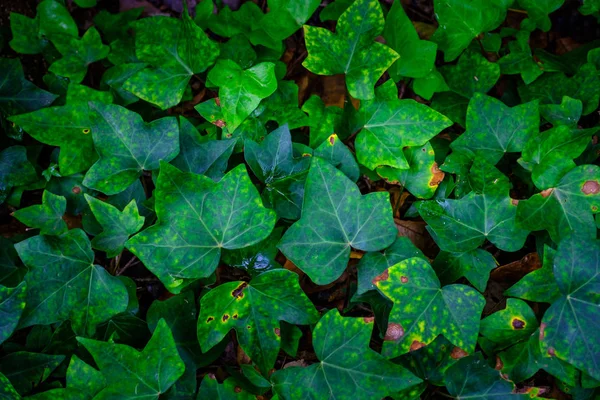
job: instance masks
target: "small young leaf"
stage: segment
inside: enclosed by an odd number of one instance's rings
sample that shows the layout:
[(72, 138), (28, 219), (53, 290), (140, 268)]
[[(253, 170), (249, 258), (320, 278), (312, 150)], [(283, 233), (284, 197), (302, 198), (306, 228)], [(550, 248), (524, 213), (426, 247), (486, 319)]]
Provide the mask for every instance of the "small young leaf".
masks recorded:
[(498, 64), (488, 61), (481, 53), (471, 50), (467, 50), (461, 55), (457, 64), (441, 67), (440, 71), (444, 77), (449, 88), (453, 91), (467, 98), (471, 98), (476, 93), (480, 93), (485, 94), (494, 86), (500, 77), (500, 68)]
[(482, 336), (499, 346), (505, 347), (526, 338), (539, 327), (535, 314), (528, 304), (521, 300), (509, 298), (506, 303), (506, 308), (496, 312), (485, 318), (481, 321), (480, 332)]
[(14, 217), (29, 227), (40, 229), (39, 235), (59, 235), (67, 231), (67, 224), (62, 218), (66, 210), (66, 198), (56, 195), (46, 190), (43, 192), (41, 205), (34, 205), (18, 210), (13, 213)]

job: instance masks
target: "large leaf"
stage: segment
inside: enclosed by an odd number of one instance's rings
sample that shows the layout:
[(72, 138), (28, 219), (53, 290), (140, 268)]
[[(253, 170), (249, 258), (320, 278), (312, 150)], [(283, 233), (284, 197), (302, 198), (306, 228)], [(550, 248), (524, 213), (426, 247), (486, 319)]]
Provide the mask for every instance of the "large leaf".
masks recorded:
[(0, 344), (10, 337), (10, 336), (16, 328), (25, 307), (26, 294), (27, 286), (26, 282), (21, 282), (17, 287), (11, 288), (0, 285)]
[(9, 354), (0, 359), (0, 373), (10, 380), (16, 391), (22, 396), (30, 393), (32, 389), (44, 382), (66, 357), (63, 355), (54, 355), (22, 351), (18, 351)]
[(539, 118), (538, 102), (534, 101), (513, 107), (509, 107), (497, 99), (481, 94), (475, 94), (471, 99), (467, 110), (466, 131), (450, 145), (455, 150), (468, 149), (478, 156), (485, 158), (489, 163), (496, 164), (504, 154), (522, 151), (528, 140), (538, 132)]
[(358, 111), (353, 112), (352, 121), (355, 129), (361, 129), (357, 136), (355, 143), (358, 161), (369, 169), (374, 169), (378, 166), (385, 165), (401, 169), (406, 169), (410, 167), (403, 152), (405, 146), (422, 146), (433, 137), (452, 124), (450, 120), (432, 109), (413, 100), (399, 100), (395, 94), (396, 89), (392, 81), (378, 88), (376, 99), (362, 102)]
[(142, 175), (143, 170), (153, 170), (158, 169), (160, 161), (170, 161), (179, 153), (179, 131), (177, 120), (173, 117), (166, 117), (152, 122), (148, 124), (143, 121), (140, 115), (123, 107), (98, 103), (93, 103), (89, 106), (95, 111), (92, 115), (92, 133), (96, 150), (100, 158), (88, 171), (83, 182), (85, 186), (102, 192), (108, 195), (116, 194), (124, 190)]
[(241, 165), (233, 169), (218, 184), (205, 176), (182, 172), (168, 164), (162, 162), (155, 190), (156, 200), (155, 207), (159, 223), (132, 237), (125, 246), (141, 259), (149, 270), (157, 276), (171, 292), (177, 293), (192, 280), (210, 276), (217, 267), (222, 249), (236, 249), (246, 247), (265, 239), (272, 231), (276, 217), (274, 211), (264, 208), (257, 191), (247, 174), (245, 167)]
[(600, 209), (600, 167), (593, 165), (582, 165), (573, 169), (561, 179), (556, 186), (547, 189), (523, 201), (519, 201), (516, 216), (518, 226), (534, 231), (546, 229), (554, 241), (558, 242), (563, 238), (574, 232), (591, 238), (596, 236), (596, 228), (593, 216)]
[(171, 387), (184, 372), (185, 367), (179, 355), (170, 330), (165, 321), (161, 320), (145, 348), (140, 352), (126, 345), (103, 342), (79, 337), (77, 339), (91, 354), (107, 382), (107, 387), (100, 392), (96, 398), (107, 399), (137, 399), (141, 397), (151, 399), (157, 399)]
[(282, 399), (347, 399), (352, 398), (377, 399), (385, 397), (418, 384), (421, 380), (400, 366), (392, 363), (369, 348), (373, 321), (367, 318), (344, 318), (334, 309), (323, 316), (313, 331), (313, 345), (317, 357), (320, 361), (307, 367), (293, 367), (276, 371), (272, 378), (275, 393)]
[(423, 258), (410, 258), (391, 266), (381, 275), (374, 279), (375, 286), (394, 303), (390, 316), (382, 353), (389, 358), (398, 356), (433, 342), (438, 335), (442, 335), (453, 344), (469, 353), (474, 351), (479, 330), (479, 319), (485, 303), (483, 296), (475, 290), (465, 285), (449, 285), (442, 288), (433, 268)]
[(352, 248), (367, 251), (379, 251), (390, 245), (395, 239), (397, 232), (393, 219), (387, 193), (372, 193), (362, 196), (357, 186), (340, 171), (318, 157), (313, 156), (305, 187), (305, 197), (302, 210), (302, 216), (284, 235), (279, 245), (280, 250), (297, 266), (306, 273), (316, 284), (327, 284), (338, 278), (346, 267)]
[(319, 75), (326, 75), (345, 74), (349, 93), (355, 98), (365, 100), (374, 98), (374, 86), (377, 81), (399, 56), (394, 50), (380, 43), (375, 42), (375, 38), (382, 33), (385, 21), (381, 7), (376, 0), (357, 0), (341, 15), (336, 27), (335, 34), (324, 28), (304, 26), (306, 45), (308, 56), (302, 64), (310, 71)]
[(249, 282), (230, 282), (223, 284), (212, 290), (201, 299), (201, 310), (198, 322), (198, 337), (203, 351), (207, 351), (222, 340), (231, 329), (235, 329), (238, 341), (248, 356), (257, 364), (261, 371), (265, 374), (273, 367), (281, 345), (281, 328), (280, 321), (296, 324), (308, 325), (317, 322), (319, 318), (317, 311), (300, 288), (297, 275), (285, 269), (279, 269), (261, 274)]
[(596, 240), (584, 240), (580, 237), (572, 236), (560, 242), (554, 261), (554, 275), (561, 295), (544, 314), (540, 329), (540, 342), (542, 351), (552, 357), (556, 357), (569, 363), (580, 369), (596, 379), (600, 379), (600, 337), (599, 322), (597, 317), (600, 310), (600, 300), (598, 296), (600, 289), (600, 242)]
[(93, 264), (94, 256), (89, 240), (82, 230), (74, 229), (60, 236), (49, 236), (39, 235), (18, 243), (15, 247), (20, 257), (29, 270), (25, 278), (28, 287), (25, 309), (19, 323), (20, 328), (38, 324), (46, 325), (70, 319), (76, 333), (87, 336), (94, 334), (97, 325), (126, 309), (128, 300), (127, 290), (122, 281), (110, 275), (104, 268)]

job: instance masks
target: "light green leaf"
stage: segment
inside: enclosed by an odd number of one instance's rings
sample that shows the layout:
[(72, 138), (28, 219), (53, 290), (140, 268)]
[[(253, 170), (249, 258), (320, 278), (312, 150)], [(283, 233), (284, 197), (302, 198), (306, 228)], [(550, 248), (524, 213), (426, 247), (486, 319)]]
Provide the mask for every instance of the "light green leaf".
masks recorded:
[(397, 231), (393, 220), (387, 193), (382, 192), (372, 193), (362, 196), (357, 186), (340, 171), (323, 160), (313, 156), (305, 187), (305, 197), (302, 209), (302, 217), (284, 235), (278, 247), (293, 263), (306, 273), (316, 283), (320, 285), (328, 284), (338, 278), (345, 270), (352, 248), (365, 251), (376, 251), (384, 249), (394, 241)]
[(0, 395), (3, 400), (19, 400), (22, 398), (19, 394), (15, 389), (9, 380), (4, 374), (0, 373), (0, 385), (2, 388), (2, 392), (0, 392)]
[(308, 125), (310, 129), (309, 145), (313, 148), (317, 147), (338, 130), (340, 125), (343, 111), (341, 108), (334, 106), (330, 106), (326, 107), (322, 99), (319, 96), (313, 95), (302, 105), (302, 110), (309, 115)]
[(48, 191), (44, 191), (42, 195), (42, 205), (34, 205), (18, 210), (13, 213), (14, 217), (29, 227), (40, 229), (39, 235), (59, 235), (67, 231), (67, 224), (62, 218), (66, 210), (66, 198), (56, 195)]
[(549, 17), (549, 14), (559, 9), (563, 4), (565, 0), (518, 0), (518, 4), (526, 11), (529, 19), (532, 20), (536, 27), (545, 32), (549, 31), (551, 27), (551, 21)]
[(560, 105), (550, 104), (540, 106), (540, 112), (543, 118), (549, 122), (554, 126), (564, 125), (575, 129), (582, 114), (583, 106), (581, 100), (573, 99), (567, 96), (563, 96), (562, 100)]
[(387, 331), (382, 350), (382, 354), (389, 358), (393, 358), (430, 343), (440, 334), (456, 346), (469, 353), (474, 351), (479, 330), (479, 321), (485, 302), (483, 296), (475, 290), (465, 285), (449, 285), (442, 288), (433, 268), (424, 259), (415, 257), (400, 262), (390, 267), (375, 280), (376, 287), (394, 303), (389, 319)]
[(126, 247), (143, 261), (146, 267), (156, 275), (172, 293), (178, 293), (193, 280), (210, 276), (217, 267), (222, 249), (237, 249), (247, 247), (264, 239), (271, 233), (276, 219), (275, 212), (264, 208), (256, 189), (250, 180), (243, 165), (236, 167), (217, 183), (205, 176), (182, 172), (168, 164), (162, 163), (155, 191), (156, 200), (155, 207), (158, 223), (133, 237), (127, 242)]
[(310, 71), (319, 75), (328, 75), (345, 74), (347, 87), (351, 96), (363, 100), (373, 99), (375, 95), (373, 88), (380, 77), (399, 57), (397, 53), (389, 47), (375, 41), (376, 37), (382, 33), (385, 21), (380, 5), (376, 0), (357, 0), (341, 15), (337, 24), (335, 34), (324, 28), (304, 26), (306, 45), (308, 56), (302, 64)]
[(360, 170), (354, 156), (348, 148), (339, 138), (336, 134), (332, 134), (319, 146), (313, 151), (313, 156), (322, 158), (341, 171), (350, 179), (354, 182), (358, 180), (360, 176)]
[(505, 347), (527, 338), (539, 327), (535, 314), (526, 302), (518, 299), (508, 298), (505, 309), (496, 312), (483, 319), (480, 326), (480, 332), (483, 337), (499, 346)]
[(538, 77), (544, 73), (543, 64), (536, 59), (529, 44), (530, 31), (526, 30), (521, 30), (516, 35), (516, 39), (508, 44), (509, 53), (498, 60), (498, 64), (503, 74), (520, 74), (524, 82), (528, 85), (535, 81)]

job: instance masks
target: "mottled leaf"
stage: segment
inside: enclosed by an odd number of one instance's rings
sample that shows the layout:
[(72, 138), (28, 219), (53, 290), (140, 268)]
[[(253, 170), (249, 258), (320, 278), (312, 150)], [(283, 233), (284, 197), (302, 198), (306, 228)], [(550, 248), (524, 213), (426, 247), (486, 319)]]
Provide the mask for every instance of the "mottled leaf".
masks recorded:
[(444, 77), (449, 88), (453, 91), (467, 98), (471, 98), (476, 93), (487, 93), (496, 83), (500, 77), (500, 68), (498, 64), (489, 61), (479, 52), (467, 50), (460, 57), (456, 65), (448, 65), (439, 69)]
[(27, 286), (26, 282), (22, 282), (17, 286), (13, 288), (0, 285), (0, 343), (1, 343), (8, 339), (16, 328), (25, 307), (26, 294)]
[(34, 205), (18, 210), (13, 213), (14, 217), (26, 225), (33, 228), (40, 229), (39, 235), (59, 235), (67, 231), (67, 224), (62, 218), (66, 210), (66, 198), (56, 195), (48, 191), (44, 191), (42, 195), (42, 205)]
[(459, 253), (452, 253), (443, 251), (438, 254), (432, 265), (438, 277), (443, 284), (452, 283), (464, 276), (479, 292), (484, 292), (490, 275), (490, 271), (497, 267), (497, 263), (493, 256), (487, 251), (478, 248), (467, 252)]

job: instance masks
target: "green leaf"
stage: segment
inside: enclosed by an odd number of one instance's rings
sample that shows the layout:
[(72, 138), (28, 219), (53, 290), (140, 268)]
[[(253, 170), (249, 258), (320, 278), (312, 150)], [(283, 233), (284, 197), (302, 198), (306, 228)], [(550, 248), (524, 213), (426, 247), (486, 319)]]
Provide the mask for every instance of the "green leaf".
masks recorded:
[(267, 98), (263, 100), (257, 110), (260, 114), (259, 117), (265, 124), (270, 121), (275, 121), (279, 126), (288, 125), (290, 129), (294, 129), (300, 127), (308, 125), (308, 119), (305, 113), (298, 108), (298, 96), (299, 87), (292, 81), (279, 81), (277, 90)]
[(480, 332), (482, 336), (500, 346), (506, 347), (514, 343), (527, 338), (538, 328), (538, 323), (535, 314), (528, 304), (521, 300), (510, 298), (507, 300), (505, 309), (498, 311), (483, 319), (480, 326)]
[(527, 30), (523, 30), (516, 33), (516, 39), (508, 44), (509, 53), (498, 60), (498, 64), (503, 74), (520, 74), (524, 82), (528, 85), (535, 81), (544, 71), (542, 64), (535, 58), (529, 43), (529, 37), (531, 32)]
[(144, 349), (140, 352), (126, 345), (103, 342), (79, 337), (77, 339), (91, 354), (107, 382), (107, 387), (98, 394), (97, 398), (110, 399), (108, 398), (135, 399), (142, 397), (157, 399), (171, 387), (184, 372), (185, 366), (179, 355), (169, 327), (164, 320), (160, 320), (150, 340)]
[(10, 193), (12, 188), (16, 186), (25, 185), (33, 182), (38, 178), (34, 167), (27, 158), (26, 148), (22, 146), (12, 146), (0, 151), (0, 204), (3, 203)]
[(0, 373), (0, 384), (2, 388), (2, 392), (0, 392), (0, 397), (4, 400), (19, 400), (22, 398), (19, 394), (8, 379), (4, 374)]
[(109, 69), (102, 75), (101, 86), (106, 88), (106, 85), (116, 99), (115, 103), (125, 106), (137, 102), (139, 98), (127, 90), (123, 88), (124, 83), (132, 76), (144, 68), (147, 65), (139, 63), (127, 63), (125, 64), (117, 65)]
[(328, 284), (338, 278), (345, 270), (352, 248), (365, 251), (379, 251), (389, 246), (398, 234), (393, 219), (387, 193), (379, 192), (361, 196), (358, 187), (341, 172), (322, 159), (313, 156), (305, 187), (305, 195), (301, 219), (291, 226), (284, 235), (278, 247), (287, 257), (316, 283), (320, 285)]
[(162, 109), (166, 109), (176, 105), (180, 102), (192, 75), (202, 73), (212, 65), (219, 55), (219, 48), (192, 20), (189, 16), (186, 7), (181, 20), (164, 16), (156, 16), (144, 19), (131, 23), (135, 31), (135, 50), (137, 58), (141, 61), (151, 66), (138, 72), (125, 81), (123, 87), (138, 97), (155, 105)]
[(197, 399), (208, 399), (231, 400), (254, 400), (256, 397), (235, 384), (234, 378), (229, 378), (224, 381), (223, 384), (219, 384), (213, 374), (207, 374), (203, 379), (199, 389)]
[(421, 380), (402, 367), (387, 360), (369, 347), (373, 322), (370, 318), (343, 318), (337, 310), (329, 310), (315, 327), (313, 333), (313, 345), (317, 357), (320, 361), (307, 367), (292, 367), (276, 371), (272, 376), (273, 390), (281, 399), (314, 399), (326, 397), (331, 399), (362, 398), (377, 399), (385, 397), (418, 384)]
[(63, 57), (50, 65), (49, 70), (57, 75), (69, 78), (71, 82), (78, 83), (82, 81), (87, 73), (87, 67), (92, 63), (106, 58), (110, 50), (108, 46), (104, 45), (101, 40), (100, 35), (93, 26), (85, 32), (81, 39), (68, 35), (55, 35), (51, 36), (51, 40)]
[(20, 283), (27, 270), (26, 268), (23, 268), (13, 244), (10, 240), (0, 237), (0, 285), (15, 287)]
[(483, 296), (474, 289), (464, 285), (449, 285), (442, 288), (433, 268), (424, 259), (415, 257), (400, 262), (390, 267), (375, 280), (376, 287), (394, 303), (389, 319), (387, 331), (382, 350), (382, 354), (389, 358), (396, 357), (432, 342), (438, 335), (442, 335), (453, 344), (469, 353), (474, 351), (479, 330), (479, 319), (485, 304)]
[(557, 285), (562, 296), (552, 304), (543, 316), (540, 328), (540, 342), (542, 352), (552, 357), (556, 357), (572, 365), (585, 372), (595, 379), (600, 379), (600, 332), (597, 328), (598, 324), (597, 316), (600, 309), (600, 300), (598, 296), (600, 289), (600, 243), (596, 240), (587, 240), (575, 235), (561, 241), (554, 259), (554, 266), (553, 270)]
[(115, 257), (122, 252), (125, 243), (128, 239), (130, 235), (134, 234), (140, 230), (144, 223), (144, 218), (139, 215), (136, 201), (132, 200), (122, 211), (108, 203), (85, 194), (85, 198), (88, 203), (93, 214), (103, 229), (102, 233), (95, 236), (91, 243), (94, 248), (106, 252), (109, 258)]
[(434, 0), (434, 10), (439, 26), (433, 35), (432, 40), (437, 43), (439, 50), (444, 51), (444, 60), (447, 62), (456, 59), (464, 49), (468, 47), (472, 40), (482, 33), (493, 30), (504, 21), (507, 7), (503, 4), (501, 0), (492, 1), (482, 0), (477, 0), (466, 2), (459, 0)]
[(319, 75), (328, 75), (345, 74), (348, 91), (352, 97), (363, 100), (373, 99), (375, 95), (373, 88), (380, 77), (399, 57), (397, 53), (389, 47), (375, 41), (376, 37), (382, 33), (385, 21), (381, 8), (378, 2), (374, 0), (357, 0), (341, 15), (337, 24), (335, 34), (324, 28), (304, 25), (305, 39), (308, 56), (302, 64), (310, 71)]
[(231, 133), (257, 108), (261, 100), (273, 94), (277, 88), (277, 82), (275, 74), (275, 64), (268, 62), (260, 63), (248, 69), (244, 70), (232, 60), (219, 60), (215, 66), (208, 74), (208, 79), (219, 88), (219, 98), (226, 128)]
[(310, 131), (309, 145), (313, 148), (316, 148), (338, 130), (341, 123), (343, 109), (335, 106), (330, 106), (326, 107), (322, 99), (318, 96), (313, 95), (302, 105), (302, 110), (309, 115), (308, 124)]
[(275, 210), (280, 218), (296, 220), (300, 217), (304, 192), (304, 183), (311, 158), (305, 157), (294, 159), (292, 149), (292, 139), (288, 126), (284, 125), (269, 134), (261, 144), (248, 139), (244, 143), (244, 156), (247, 163), (259, 180), (266, 185), (262, 195), (264, 202)]
[(48, 191), (44, 191), (42, 197), (42, 205), (34, 205), (18, 210), (13, 213), (14, 217), (26, 225), (33, 228), (40, 229), (39, 235), (59, 235), (67, 231), (67, 224), (62, 218), (66, 210), (66, 198), (56, 195)]
[(381, 165), (402, 169), (410, 168), (402, 150), (407, 146), (422, 146), (433, 137), (452, 124), (450, 120), (432, 109), (411, 99), (399, 100), (396, 95), (391, 96), (383, 90), (396, 90), (391, 81), (378, 88), (376, 100), (362, 102), (358, 111), (352, 111), (352, 118), (353, 126), (362, 130), (358, 133), (355, 143), (358, 162), (372, 170)]
[(88, 187), (102, 192), (108, 195), (116, 194), (124, 190), (143, 174), (143, 170), (153, 170), (158, 169), (160, 160), (167, 162), (173, 159), (179, 152), (179, 131), (177, 120), (173, 117), (167, 117), (156, 120), (148, 124), (144, 122), (140, 115), (117, 105), (109, 105), (95, 102), (90, 104), (92, 115), (92, 135), (94, 139), (94, 143), (100, 159), (90, 168), (86, 174), (83, 184)]
[[(12, 38), (9, 44), (12, 49), (21, 54), (41, 54), (48, 44), (48, 41), (39, 35), (39, 17), (31, 18), (17, 13), (11, 12), (10, 15), (10, 26), (12, 34)], [(3, 59), (3, 61), (7, 61), (10, 59)]]
[(584, 0), (582, 5), (579, 10), (582, 14), (586, 15), (590, 15), (600, 11), (600, 2), (597, 0)]
[(564, 96), (560, 105), (549, 104), (540, 106), (540, 112), (543, 118), (549, 122), (554, 126), (564, 125), (575, 129), (582, 114), (583, 106), (581, 100), (573, 99), (567, 96)]
[(378, 167), (375, 172), (389, 183), (402, 185), (413, 195), (418, 198), (427, 199), (432, 197), (436, 191), (439, 184), (443, 179), (444, 174), (439, 169), (435, 160), (434, 150), (428, 141), (424, 146), (407, 147), (403, 151), (405, 157), (409, 165), (409, 169), (401, 169), (385, 166)]
[[(437, 50), (437, 44), (424, 40), (420, 40), (419, 36), (412, 23), (406, 14), (400, 1), (395, 1), (387, 15), (383, 35), (388, 45), (399, 54), (399, 58), (389, 69), (390, 76), (397, 82), (402, 77), (420, 78), (426, 76), (434, 67)], [(320, 15), (323, 19), (323, 10)]]
[(29, 270), (25, 278), (28, 288), (27, 293), (26, 306), (19, 324), (20, 329), (37, 324), (46, 325), (70, 319), (75, 332), (80, 335), (93, 335), (98, 324), (126, 309), (128, 297), (125, 285), (117, 278), (112, 276), (103, 268), (93, 264), (94, 256), (89, 240), (81, 229), (73, 229), (60, 236), (49, 236), (39, 235), (17, 243), (15, 247), (20, 257)]
[(475, 288), (481, 292), (485, 291), (491, 270), (497, 267), (497, 263), (493, 256), (487, 251), (478, 248), (467, 252), (459, 253), (451, 253), (443, 251), (438, 254), (432, 265), (438, 277), (443, 284), (453, 283), (464, 276)]
[(534, 101), (513, 107), (506, 106), (501, 101), (482, 94), (475, 94), (470, 100), (467, 111), (466, 130), (459, 138), (452, 142), (451, 146), (455, 151), (467, 150), (495, 165), (505, 153), (521, 152), (529, 139), (538, 132), (539, 118), (538, 102)]
[(500, 67), (497, 63), (489, 62), (481, 53), (471, 50), (467, 50), (461, 55), (457, 64), (444, 66), (440, 70), (449, 88), (453, 91), (465, 97), (470, 98), (476, 93), (487, 93), (496, 83), (500, 77)]
[(233, 267), (244, 270), (252, 277), (254, 277), (264, 272), (274, 269), (281, 268), (281, 266), (276, 260), (278, 253), (277, 244), (280, 240), (282, 235), (283, 227), (276, 227), (267, 238), (253, 245), (234, 250), (229, 250), (225, 249), (222, 254), (222, 262)]
[(0, 371), (5, 377), (9, 379), (15, 390), (22, 396), (27, 394), (38, 385), (45, 381), (50, 375), (61, 363), (65, 359), (65, 355), (52, 355), (22, 351), (18, 351), (7, 355), (0, 359)]
[(37, 12), (39, 19), (39, 28), (40, 34), (49, 37), (53, 35), (60, 34), (76, 37), (78, 36), (78, 29), (75, 21), (70, 14), (68, 10), (60, 1), (52, 0), (44, 0), (37, 6)]
[(231, 329), (235, 329), (238, 341), (243, 349), (265, 375), (274, 366), (281, 344), (281, 331), (280, 320), (293, 324), (309, 325), (318, 321), (319, 315), (300, 287), (297, 275), (285, 269), (281, 269), (266, 272), (252, 279), (249, 283), (240, 281), (222, 284), (202, 297), (198, 322), (198, 336), (202, 350), (207, 351), (222, 340)]
[(453, 122), (458, 124), (463, 127), (466, 126), (465, 118), (467, 111), (469, 100), (453, 92), (443, 92), (441, 93), (436, 93), (430, 105), (432, 108), (448, 118)]
[(217, 183), (204, 176), (191, 173), (184, 173), (166, 163), (162, 163), (155, 191), (158, 223), (133, 237), (127, 242), (126, 247), (143, 261), (146, 267), (156, 275), (172, 293), (178, 293), (192, 280), (210, 276), (217, 267), (222, 249), (238, 249), (252, 245), (264, 239), (271, 233), (276, 219), (275, 212), (264, 208), (256, 189), (250, 180), (243, 165), (236, 167)]
[(518, 0), (518, 4), (526, 11), (529, 19), (532, 20), (536, 27), (545, 32), (549, 31), (551, 27), (551, 21), (549, 17), (549, 14), (559, 9), (565, 1), (563, 0)]
[(372, 281), (390, 267), (404, 260), (415, 257), (426, 259), (422, 252), (406, 237), (399, 236), (392, 245), (381, 252), (368, 252), (362, 257), (357, 266), (358, 280), (357, 294), (362, 294), (368, 291), (377, 289)]
[(21, 282), (19, 285), (13, 288), (7, 287), (0, 285), (0, 315), (2, 315), (2, 319), (0, 322), (0, 344), (10, 337), (10, 336), (16, 328), (25, 307), (25, 303), (27, 286), (26, 282)]
[(36, 86), (24, 77), (23, 70), (19, 59), (0, 58), (0, 112), (1, 116), (13, 115), (36, 110), (51, 104), (58, 96), (41, 89)]
[(332, 134), (319, 146), (313, 151), (313, 156), (322, 158), (341, 171), (351, 180), (355, 182), (360, 178), (360, 169), (353, 155), (346, 145), (340, 140), (336, 134)]
[(516, 216), (517, 226), (534, 231), (547, 230), (553, 241), (558, 242), (573, 232), (591, 238), (596, 236), (596, 229), (593, 214), (597, 212), (600, 206), (600, 167), (593, 165), (582, 165), (573, 169), (562, 178), (555, 187), (547, 189), (525, 200), (519, 201)]
[(427, 229), (442, 250), (455, 253), (467, 252), (476, 249), (487, 239), (501, 250), (512, 252), (521, 249), (529, 232), (530, 226), (518, 227), (516, 219), (517, 207), (508, 194), (509, 184), (508, 179), (493, 167), (484, 162), (474, 165), (470, 172), (474, 176), (479, 175), (483, 190), (473, 191), (460, 199), (444, 199), (421, 202), (416, 205), (421, 216), (428, 224)]
[(137, 8), (134, 8), (114, 14), (109, 13), (107, 10), (100, 10), (94, 17), (93, 21), (95, 26), (102, 32), (103, 36), (108, 42), (112, 42), (118, 39), (124, 39), (128, 37), (128, 30), (133, 22), (140, 16), (144, 9), (142, 6)]
[(552, 271), (555, 253), (555, 250), (547, 246), (544, 246), (544, 252), (542, 268), (529, 273), (519, 280), (516, 284), (512, 286), (503, 293), (507, 296), (516, 297), (526, 300), (538, 302), (553, 303), (561, 296)]
[(321, 11), (319, 15), (321, 22), (330, 21), (337, 21), (344, 12), (353, 4), (355, 0), (336, 0), (326, 5)]
[(444, 377), (447, 389), (451, 396), (456, 399), (471, 398), (478, 398), (483, 400), (496, 399), (524, 399), (531, 398), (526, 394), (513, 394), (515, 386), (512, 382), (504, 379), (499, 372), (489, 366), (480, 353), (460, 359), (456, 363), (446, 370)]

